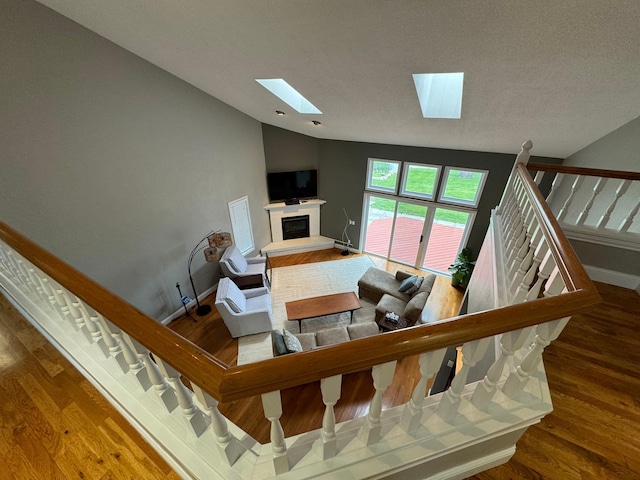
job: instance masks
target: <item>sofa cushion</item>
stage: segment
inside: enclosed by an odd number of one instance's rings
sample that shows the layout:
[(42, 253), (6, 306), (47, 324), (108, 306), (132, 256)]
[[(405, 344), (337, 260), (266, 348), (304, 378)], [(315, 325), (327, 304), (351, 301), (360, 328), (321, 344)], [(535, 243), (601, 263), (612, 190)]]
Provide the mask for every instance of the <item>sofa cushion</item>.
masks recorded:
[(335, 327), (333, 328), (327, 329), (316, 332), (316, 341), (318, 346), (323, 346), (335, 344), (345, 342), (350, 340), (348, 332), (344, 327)]
[(283, 332), (284, 341), (287, 349), (290, 353), (303, 351), (302, 346), (300, 342), (296, 336), (288, 330), (284, 329)]
[(365, 323), (351, 324), (347, 326), (347, 329), (350, 339), (353, 340), (370, 336), (375, 335), (379, 333), (379, 328), (376, 323), (372, 322), (367, 322)]
[(422, 292), (413, 296), (413, 297), (407, 304), (402, 314), (402, 316), (406, 318), (409, 324), (413, 325), (419, 319), (423, 309), (430, 294), (426, 292)]
[(240, 313), (246, 311), (246, 298), (240, 289), (231, 281), (227, 279), (223, 279), (227, 281), (220, 281), (218, 288), (222, 290), (220, 293), (220, 298), (227, 303), (232, 311), (236, 313)]
[(285, 343), (283, 334), (281, 332), (277, 331), (273, 331), (273, 338), (276, 354), (281, 355), (289, 353)]
[(311, 350), (317, 346), (316, 339), (316, 333), (301, 333), (299, 334), (294, 334), (299, 341), (302, 347), (303, 351)]
[(436, 275), (434, 274), (430, 274), (423, 278), (422, 283), (418, 289), (415, 293), (416, 294), (423, 292), (428, 292), (426, 293), (430, 294), (433, 288), (434, 283), (436, 279)]
[(398, 290), (402, 281), (412, 275), (406, 272), (398, 271), (395, 276), (383, 270), (371, 266), (358, 281), (358, 293), (360, 297), (364, 297), (376, 303), (379, 301), (384, 294), (389, 294), (406, 302), (410, 299), (410, 296)]
[(246, 271), (248, 265), (246, 260), (237, 247), (233, 246), (232, 247), (228, 247), (233, 249), (231, 253), (227, 259), (227, 263), (237, 272), (235, 273), (241, 273)]

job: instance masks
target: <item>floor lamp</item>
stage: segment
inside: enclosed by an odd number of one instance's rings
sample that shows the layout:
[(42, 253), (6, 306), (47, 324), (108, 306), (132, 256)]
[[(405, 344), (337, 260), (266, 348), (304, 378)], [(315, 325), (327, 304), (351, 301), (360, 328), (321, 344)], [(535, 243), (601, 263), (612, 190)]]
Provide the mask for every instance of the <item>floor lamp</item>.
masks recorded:
[[(218, 261), (220, 257), (218, 248), (223, 248), (232, 245), (231, 236), (229, 232), (214, 231), (210, 232), (198, 242), (189, 255), (188, 268), (189, 277), (197, 306), (196, 312), (199, 317), (207, 314), (212, 310), (211, 306), (205, 304), (201, 305), (199, 302), (198, 295), (195, 288), (191, 272), (191, 266), (193, 258), (199, 251), (204, 250), (205, 260), (210, 263)], [(208, 245), (201, 246), (205, 240), (208, 240)]]

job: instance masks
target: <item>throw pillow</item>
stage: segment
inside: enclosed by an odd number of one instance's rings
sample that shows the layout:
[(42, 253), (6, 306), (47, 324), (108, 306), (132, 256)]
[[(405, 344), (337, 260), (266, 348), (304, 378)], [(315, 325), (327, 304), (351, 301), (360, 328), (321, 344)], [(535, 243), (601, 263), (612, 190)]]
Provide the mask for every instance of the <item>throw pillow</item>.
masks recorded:
[(417, 292), (420, 287), (423, 283), (424, 277), (417, 277), (417, 278), (413, 285), (404, 292), (408, 295), (412, 295), (416, 292)]
[(418, 277), (414, 275), (408, 278), (403, 281), (402, 282), (399, 288), (400, 293), (401, 292), (406, 292), (409, 288), (413, 286), (415, 282)]
[(248, 265), (245, 258), (237, 247), (230, 247), (234, 249), (228, 258), (227, 261), (233, 268), (237, 273), (241, 273), (246, 271)]
[(283, 332), (284, 341), (287, 349), (290, 353), (297, 352), (303, 352), (302, 346), (299, 340), (288, 330), (284, 329)]
[(412, 325), (416, 323), (416, 322), (420, 316), (428, 298), (429, 294), (424, 292), (417, 294), (407, 303), (402, 315), (407, 321), (408, 325)]
[(284, 338), (282, 333), (278, 331), (273, 331), (274, 339), (274, 343), (275, 349), (278, 355), (281, 355), (289, 353), (285, 343)]
[(233, 282), (228, 279), (224, 279), (227, 288), (224, 299), (232, 310), (236, 313), (240, 313), (246, 311), (246, 299), (244, 295), (240, 289)]

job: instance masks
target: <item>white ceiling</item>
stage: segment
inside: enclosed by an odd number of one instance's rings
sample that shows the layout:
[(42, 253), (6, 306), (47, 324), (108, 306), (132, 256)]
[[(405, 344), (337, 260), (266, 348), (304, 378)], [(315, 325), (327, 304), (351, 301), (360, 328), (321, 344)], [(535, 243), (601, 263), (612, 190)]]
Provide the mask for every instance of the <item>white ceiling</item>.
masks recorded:
[[(533, 154), (565, 158), (640, 115), (640, 1), (636, 0), (518, 0), (450, 1), (421, 0), (227, 0), (39, 0), (46, 5), (261, 122), (320, 138), (470, 150), (516, 153), (524, 139), (534, 140)], [(413, 73), (461, 72), (465, 72), (462, 120), (422, 119), (412, 77)], [(255, 82), (255, 78), (284, 78), (323, 112), (322, 116), (300, 115)], [(313, 127), (312, 119), (321, 120), (322, 126)], [(288, 113), (283, 117), (274, 115), (277, 109)]]

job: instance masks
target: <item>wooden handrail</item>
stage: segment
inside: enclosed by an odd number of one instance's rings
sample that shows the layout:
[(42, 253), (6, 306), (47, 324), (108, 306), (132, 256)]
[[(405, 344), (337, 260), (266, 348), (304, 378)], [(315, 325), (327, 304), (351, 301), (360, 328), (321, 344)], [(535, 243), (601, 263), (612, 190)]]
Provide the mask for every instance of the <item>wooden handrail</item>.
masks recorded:
[(12, 228), (0, 220), (0, 238), (18, 253), (71, 292), (123, 331), (138, 341), (182, 373), (187, 372), (190, 379), (214, 396), (219, 393), (224, 371), (229, 367), (210, 354), (137, 309), (96, 282), (61, 260)]
[(582, 167), (564, 166), (555, 164), (537, 163), (530, 162), (526, 165), (529, 170), (536, 171), (554, 172), (558, 173), (578, 175), (602, 177), (605, 178), (614, 178), (626, 180), (640, 180), (640, 172), (599, 169), (597, 169)]
[(565, 285), (570, 290), (585, 290), (597, 293), (595, 287), (585, 271), (581, 263), (549, 207), (528, 172), (529, 165), (519, 163), (515, 171), (521, 180), (528, 196), (537, 200), (532, 205), (540, 227), (546, 238), (550, 239), (549, 248), (559, 269)]
[(519, 164), (515, 171), (522, 179), (529, 196), (537, 201), (532, 202), (541, 227), (552, 241), (550, 248), (569, 291), (559, 296), (538, 299), (489, 311), (464, 315), (431, 324), (422, 325), (326, 347), (240, 366), (230, 367), (144, 314), (0, 221), (0, 237), (14, 249), (134, 338), (165, 360), (195, 383), (221, 402), (237, 400), (251, 396), (300, 385), (335, 375), (363, 370), (382, 363), (463, 343), (530, 326), (587, 311), (599, 303), (600, 298), (539, 192), (523, 164)]

